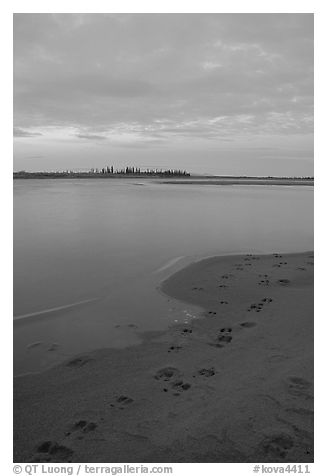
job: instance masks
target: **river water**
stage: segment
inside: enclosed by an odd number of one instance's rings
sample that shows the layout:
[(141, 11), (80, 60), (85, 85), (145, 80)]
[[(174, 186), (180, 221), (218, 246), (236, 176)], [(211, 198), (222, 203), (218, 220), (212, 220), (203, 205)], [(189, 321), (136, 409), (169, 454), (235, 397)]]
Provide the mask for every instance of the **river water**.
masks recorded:
[(155, 289), (170, 273), (195, 260), (212, 255), (242, 253), (294, 252), (313, 250), (313, 186), (268, 186), (228, 185), (218, 186), (163, 184), (156, 181), (127, 179), (35, 180), (14, 180), (14, 364), (16, 373), (42, 370), (75, 354), (103, 347), (119, 347), (140, 342), (139, 332), (164, 328), (174, 321), (186, 320), (197, 314), (197, 309), (171, 301)]

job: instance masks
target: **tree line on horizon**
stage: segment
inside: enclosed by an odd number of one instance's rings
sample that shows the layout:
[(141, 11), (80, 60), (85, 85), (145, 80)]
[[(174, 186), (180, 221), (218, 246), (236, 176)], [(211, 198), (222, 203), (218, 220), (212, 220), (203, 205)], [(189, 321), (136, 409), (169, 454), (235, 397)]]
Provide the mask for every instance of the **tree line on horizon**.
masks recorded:
[(137, 175), (156, 175), (179, 176), (190, 176), (190, 173), (184, 170), (178, 169), (169, 169), (165, 170), (159, 169), (150, 169), (148, 168), (142, 171), (140, 167), (131, 166), (127, 166), (120, 169), (116, 169), (112, 166), (107, 166), (100, 169), (96, 168), (92, 168), (89, 173), (100, 174), (111, 174), (130, 175), (128, 174)]
[(30, 172), (23, 170), (16, 172), (14, 172), (14, 176), (28, 176), (32, 175), (45, 176), (67, 176), (90, 175), (88, 176), (101, 175), (105, 176), (114, 175), (135, 175), (142, 176), (146, 175), (153, 176), (176, 176), (181, 177), (190, 176), (190, 173), (184, 170), (178, 169), (169, 169), (165, 170), (159, 169), (147, 169), (143, 170), (139, 167), (131, 166), (127, 166), (120, 169), (116, 169), (112, 166), (107, 166), (100, 168), (92, 168), (88, 171), (76, 171), (72, 170), (54, 171), (46, 171)]

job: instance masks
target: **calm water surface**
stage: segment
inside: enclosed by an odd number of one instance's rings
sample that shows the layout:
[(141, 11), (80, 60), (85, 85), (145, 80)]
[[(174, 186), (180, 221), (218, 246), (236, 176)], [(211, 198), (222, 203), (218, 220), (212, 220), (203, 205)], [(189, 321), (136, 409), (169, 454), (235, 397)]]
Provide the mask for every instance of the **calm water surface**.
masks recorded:
[(196, 259), (206, 256), (242, 252), (303, 251), (313, 249), (313, 187), (263, 186), (213, 186), (162, 184), (148, 181), (86, 179), (82, 180), (14, 180), (14, 317), (15, 373), (43, 369), (74, 354), (106, 346), (122, 346), (138, 342), (138, 331), (162, 329), (175, 320), (187, 319), (197, 313), (196, 309), (170, 301), (156, 291), (156, 285), (173, 271)]

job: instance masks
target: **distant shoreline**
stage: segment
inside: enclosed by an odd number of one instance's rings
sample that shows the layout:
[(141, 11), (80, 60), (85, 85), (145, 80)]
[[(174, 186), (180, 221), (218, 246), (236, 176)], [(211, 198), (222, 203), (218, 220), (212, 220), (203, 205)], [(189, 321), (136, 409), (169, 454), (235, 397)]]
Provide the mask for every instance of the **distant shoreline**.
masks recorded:
[(314, 186), (314, 177), (275, 177), (237, 176), (201, 176), (197, 175), (177, 176), (176, 178), (172, 176), (168, 177), (164, 174), (114, 174), (71, 173), (30, 172), (13, 172), (13, 179), (90, 179), (142, 179), (159, 181), (164, 184), (213, 185), (297, 185)]
[(271, 177), (254, 177), (256, 178), (248, 177), (218, 177), (220, 178), (202, 179), (193, 179), (189, 180), (185, 179), (167, 180), (160, 182), (166, 184), (176, 184), (203, 185), (268, 185), (309, 186), (314, 186), (314, 179), (290, 178), (283, 177), (277, 178)]

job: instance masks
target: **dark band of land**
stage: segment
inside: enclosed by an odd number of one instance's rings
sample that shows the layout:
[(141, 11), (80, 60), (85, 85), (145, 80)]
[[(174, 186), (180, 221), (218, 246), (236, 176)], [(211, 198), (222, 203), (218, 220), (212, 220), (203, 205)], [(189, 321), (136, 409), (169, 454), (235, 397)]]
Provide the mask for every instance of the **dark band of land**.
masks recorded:
[(314, 186), (314, 178), (299, 178), (277, 177), (222, 177), (194, 178), (190, 178), (166, 180), (160, 183), (170, 184), (195, 185), (265, 185), (276, 185), (299, 186)]
[(270, 177), (238, 176), (204, 176), (192, 175), (184, 171), (143, 172), (137, 173), (100, 173), (78, 172), (24, 172), (14, 172), (13, 179), (110, 179), (114, 180), (121, 179), (135, 179), (158, 180), (162, 183), (167, 184), (198, 185), (282, 185), (295, 186), (299, 185), (314, 186), (314, 177)]

